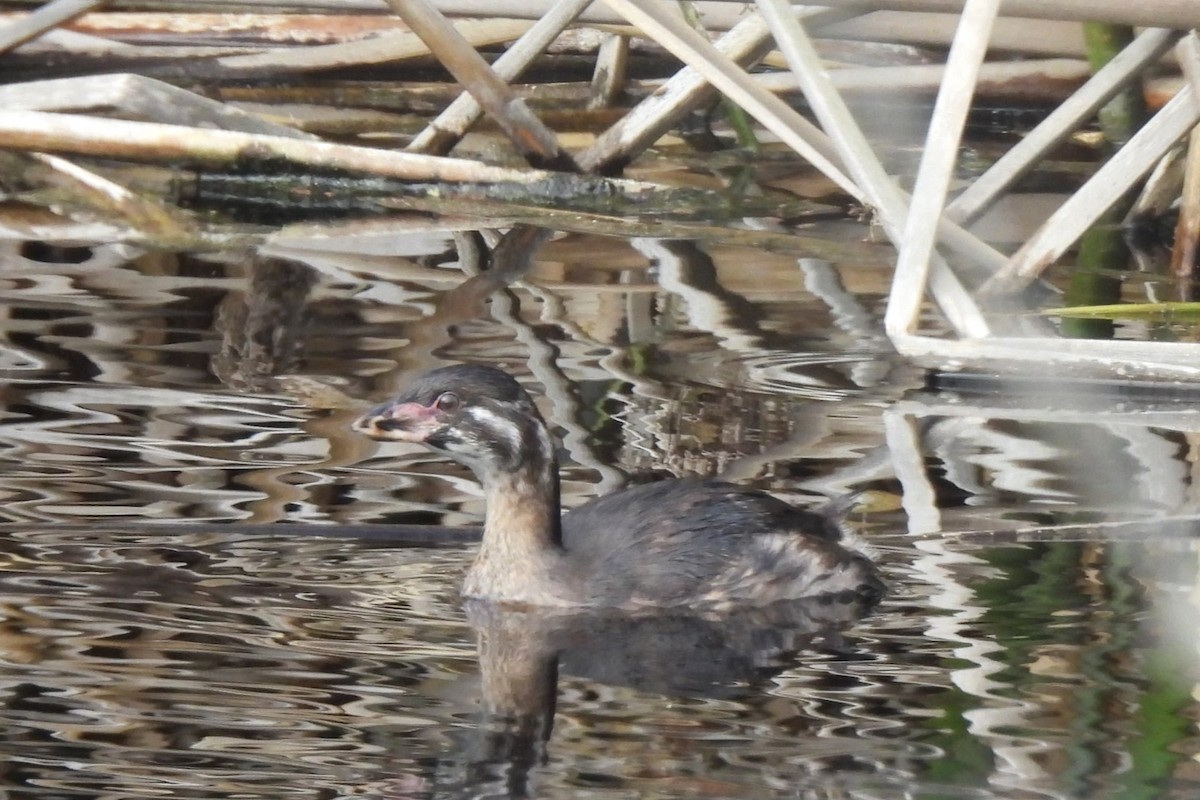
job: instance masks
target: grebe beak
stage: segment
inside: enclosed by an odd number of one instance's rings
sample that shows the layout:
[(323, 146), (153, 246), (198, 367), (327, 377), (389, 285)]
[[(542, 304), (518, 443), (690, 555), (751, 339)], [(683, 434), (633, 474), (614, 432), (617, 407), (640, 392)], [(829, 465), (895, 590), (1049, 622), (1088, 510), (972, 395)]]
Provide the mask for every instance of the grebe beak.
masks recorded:
[(412, 402), (384, 404), (368, 411), (357, 419), (352, 425), (352, 429), (373, 439), (383, 441), (398, 441), (422, 443), (440, 427), (437, 409)]

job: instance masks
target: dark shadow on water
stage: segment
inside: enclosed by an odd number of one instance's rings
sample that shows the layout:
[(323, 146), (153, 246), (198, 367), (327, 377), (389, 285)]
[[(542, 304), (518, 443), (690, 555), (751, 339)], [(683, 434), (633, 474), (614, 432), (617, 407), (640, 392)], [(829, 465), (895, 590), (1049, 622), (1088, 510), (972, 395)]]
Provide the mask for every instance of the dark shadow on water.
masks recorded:
[[(318, 524), (285, 522), (267, 523), (246, 523), (237, 521), (206, 523), (180, 522), (153, 522), (137, 520), (126, 523), (110, 523), (80, 524), (48, 522), (37, 525), (42, 534), (63, 535), (75, 532), (125, 534), (137, 536), (178, 536), (181, 540), (201, 534), (226, 534), (232, 536), (273, 536), (281, 540), (303, 538), (340, 538), (375, 543), (382, 546), (427, 548), (450, 547), (477, 542), (482, 538), (480, 527), (409, 524)], [(0, 523), (0, 535), (29, 530), (30, 523)]]

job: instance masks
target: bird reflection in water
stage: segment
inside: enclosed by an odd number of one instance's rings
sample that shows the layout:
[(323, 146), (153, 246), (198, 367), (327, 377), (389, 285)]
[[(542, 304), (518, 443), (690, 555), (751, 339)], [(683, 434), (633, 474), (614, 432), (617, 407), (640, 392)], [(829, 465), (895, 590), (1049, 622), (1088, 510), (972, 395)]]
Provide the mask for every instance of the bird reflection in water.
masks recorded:
[(545, 763), (554, 722), (559, 675), (676, 698), (737, 700), (754, 696), (768, 680), (794, 664), (804, 650), (846, 653), (851, 649), (842, 632), (873, 610), (874, 600), (819, 597), (715, 616), (676, 614), (637, 615), (611, 611), (564, 613), (532, 608), (518, 609), (480, 601), (468, 601), (466, 611), (477, 638), (481, 684), (481, 713), (479, 725), (462, 744), (462, 751), (438, 770), (434, 797), (519, 798), (539, 796), (535, 769)]

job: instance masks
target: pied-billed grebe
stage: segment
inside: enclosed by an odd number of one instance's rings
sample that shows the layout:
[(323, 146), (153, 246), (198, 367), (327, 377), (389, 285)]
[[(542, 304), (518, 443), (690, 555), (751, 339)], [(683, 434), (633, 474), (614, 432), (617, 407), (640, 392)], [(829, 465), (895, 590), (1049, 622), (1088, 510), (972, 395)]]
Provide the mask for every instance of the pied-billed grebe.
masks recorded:
[(822, 514), (797, 509), (767, 494), (713, 480), (670, 480), (633, 487), (598, 498), (561, 517), (555, 443), (529, 395), (512, 376), (492, 367), (460, 365), (436, 369), (420, 377), (394, 401), (371, 410), (354, 422), (354, 429), (377, 440), (421, 443), (468, 466), (482, 483), (486, 502), (483, 543), (463, 585), (465, 597), (530, 606), (637, 608), (660, 607), (712, 610), (758, 605), (823, 595), (872, 600), (883, 592), (875, 567), (867, 557), (842, 545), (839, 527)]

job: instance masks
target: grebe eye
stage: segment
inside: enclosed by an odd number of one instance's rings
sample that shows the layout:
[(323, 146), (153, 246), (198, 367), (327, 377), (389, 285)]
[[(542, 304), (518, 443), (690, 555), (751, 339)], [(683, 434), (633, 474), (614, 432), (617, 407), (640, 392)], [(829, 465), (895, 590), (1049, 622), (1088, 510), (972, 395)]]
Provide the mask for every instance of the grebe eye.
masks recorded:
[(439, 411), (450, 413), (456, 411), (460, 405), (460, 400), (458, 396), (452, 392), (445, 392), (438, 396), (434, 404)]

